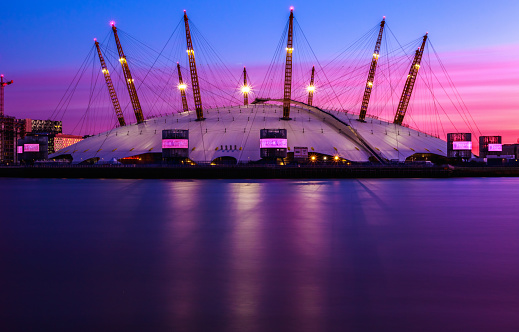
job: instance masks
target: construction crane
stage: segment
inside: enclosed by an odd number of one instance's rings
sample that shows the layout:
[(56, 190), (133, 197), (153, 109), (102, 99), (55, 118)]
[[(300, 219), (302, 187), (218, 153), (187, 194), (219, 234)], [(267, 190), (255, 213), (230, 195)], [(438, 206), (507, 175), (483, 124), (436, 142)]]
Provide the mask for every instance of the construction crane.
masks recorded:
[(8, 85), (12, 84), (13, 82), (13, 80), (9, 81), (4, 81), (4, 74), (0, 75), (0, 117), (3, 117), (4, 115), (4, 88)]
[(426, 43), (428, 36), (427, 32), (423, 38), (423, 40), (420, 48), (417, 49), (416, 53), (407, 78), (402, 96), (401, 96), (396, 114), (395, 113), (394, 124), (402, 125), (409, 103), (416, 80), (420, 66), (421, 61)]
[(313, 95), (315, 91), (314, 81), (315, 67), (314, 65), (312, 68), (310, 84), (309, 85), (307, 88), (308, 94), (308, 105), (312, 106), (313, 100)]
[(108, 70), (97, 39), (94, 39), (96, 48), (97, 50), (102, 69), (102, 72), (105, 78), (111, 100), (120, 126), (125, 126), (126, 124), (122, 111), (117, 95), (115, 90)]
[(195, 107), (197, 117), (196, 121), (204, 121), (203, 110), (201, 98), (199, 82), (198, 78), (196, 65), (194, 52), (190, 30), (189, 23), (187, 15), (186, 10), (184, 10), (184, 18), (186, 35), (187, 49), (188, 56), (189, 60), (190, 71), (191, 77), (191, 81), (193, 92)]
[(114, 22), (111, 22), (112, 28), (119, 55), (119, 60), (121, 64), (126, 84), (129, 94), (135, 115), (137, 123), (141, 123), (144, 122), (144, 118), (142, 110), (133, 79), (130, 71), (126, 57), (124, 53), (118, 36), (117, 29)]
[(283, 110), (283, 120), (290, 120), (291, 87), (292, 81), (292, 66), (293, 44), (293, 20), (294, 16), (293, 13), (293, 7), (291, 7), (290, 12), (288, 32), (287, 45), (286, 52), (285, 75), (284, 89)]
[(179, 63), (177, 61), (177, 68), (178, 72), (179, 82), (178, 88), (181, 94), (182, 103), (183, 107), (183, 111), (186, 112), (188, 111), (188, 106), (187, 102), (186, 93), (187, 86), (183, 81), (182, 77), (181, 70)]
[(241, 89), (242, 94), (243, 92), (244, 98), (244, 105), (246, 106), (249, 104), (248, 99), (248, 95), (251, 89), (249, 85), (247, 83), (247, 72), (245, 67), (244, 66), (243, 75), (244, 79), (244, 83)]
[(383, 34), (385, 23), (385, 17), (384, 17), (380, 24), (380, 28), (377, 40), (375, 47), (371, 64), (364, 92), (361, 108), (359, 116), (358, 121), (364, 122), (373, 86), (376, 69), (378, 61), (380, 55), (380, 51)]

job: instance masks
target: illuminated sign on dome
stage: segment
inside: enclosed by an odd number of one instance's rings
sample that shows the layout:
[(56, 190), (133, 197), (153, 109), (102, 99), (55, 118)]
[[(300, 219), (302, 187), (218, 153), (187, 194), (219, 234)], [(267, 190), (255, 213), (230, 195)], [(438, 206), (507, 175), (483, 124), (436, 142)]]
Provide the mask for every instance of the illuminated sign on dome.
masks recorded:
[(260, 139), (260, 148), (287, 148), (287, 139), (279, 138), (266, 138), (264, 139)]
[(163, 139), (162, 142), (162, 149), (188, 149), (189, 147), (189, 140), (187, 139)]

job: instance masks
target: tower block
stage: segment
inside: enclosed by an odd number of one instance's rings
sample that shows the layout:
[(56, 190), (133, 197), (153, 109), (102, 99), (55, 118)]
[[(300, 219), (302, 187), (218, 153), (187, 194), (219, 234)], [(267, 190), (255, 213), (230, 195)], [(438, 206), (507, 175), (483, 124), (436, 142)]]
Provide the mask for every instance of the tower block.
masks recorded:
[(293, 44), (293, 17), (294, 19), (293, 11), (293, 7), (291, 7), (290, 10), (289, 24), (288, 33), (286, 53), (285, 74), (284, 90), (283, 109), (283, 120), (290, 120), (290, 107), (291, 95), (292, 73), (292, 66)]
[(144, 122), (144, 118), (142, 110), (133, 79), (130, 70), (128, 66), (127, 60), (122, 48), (118, 35), (117, 29), (112, 21), (112, 28), (119, 55), (119, 60), (121, 64), (126, 84), (129, 94), (135, 115), (137, 123), (141, 123)]
[(423, 41), (420, 48), (417, 49), (417, 50), (406, 81), (403, 93), (399, 102), (398, 108), (394, 120), (394, 124), (402, 125), (409, 103), (417, 76), (427, 39), (428, 36), (426, 32), (423, 38)]
[(115, 90), (108, 70), (98, 42), (96, 39), (94, 39), (99, 58), (101, 65), (103, 74), (106, 82), (111, 100), (120, 126), (124, 126), (126, 125), (125, 121), (119, 101)]
[(191, 82), (193, 90), (194, 100), (196, 113), (197, 117), (197, 121), (204, 121), (202, 103), (201, 99), (199, 82), (198, 78), (196, 65), (194, 52), (191, 35), (190, 31), (188, 18), (185, 9), (184, 11), (184, 18), (186, 35), (187, 49), (188, 56), (189, 60), (190, 71), (191, 77)]
[(380, 28), (377, 40), (375, 47), (371, 64), (364, 92), (361, 108), (359, 115), (359, 121), (364, 122), (367, 111), (372, 90), (375, 76), (376, 69), (379, 57), (381, 45), (385, 23), (385, 16), (380, 24)]
[(186, 112), (188, 111), (188, 106), (187, 102), (186, 93), (187, 86), (183, 81), (182, 77), (181, 70), (179, 63), (177, 61), (177, 66), (179, 82), (178, 88), (181, 94), (182, 103), (183, 107), (183, 111)]
[(314, 80), (315, 70), (315, 66), (312, 67), (312, 68), (310, 84), (309, 85), (307, 88), (308, 92), (308, 105), (312, 106), (313, 100), (313, 95), (315, 91)]

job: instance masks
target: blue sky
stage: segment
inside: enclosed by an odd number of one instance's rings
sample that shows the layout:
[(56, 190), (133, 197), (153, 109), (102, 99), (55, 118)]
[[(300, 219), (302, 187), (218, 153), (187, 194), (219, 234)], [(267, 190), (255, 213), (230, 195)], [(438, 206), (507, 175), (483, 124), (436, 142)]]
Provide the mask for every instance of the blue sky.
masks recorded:
[(296, 16), (318, 56), (326, 58), (351, 42), (371, 28), (385, 15), (390, 26), (402, 43), (418, 38), (427, 30), (436, 48), (440, 50), (452, 50), (481, 48), (515, 43), (514, 25), (519, 11), (519, 1), (504, 0), (490, 1), (477, 0), (395, 1), (309, 1), (305, 0), (285, 1), (131, 1), (92, 0), (88, 1), (3, 1), (0, 5), (2, 13), (0, 43), (0, 72), (34, 71), (58, 68), (76, 68), (90, 48), (94, 37), (105, 36), (109, 30), (109, 22), (114, 19), (120, 28), (155, 48), (161, 48), (186, 9), (190, 18), (225, 59), (232, 63), (248, 61), (261, 63), (269, 61), (288, 16), (288, 8), (293, 4)]

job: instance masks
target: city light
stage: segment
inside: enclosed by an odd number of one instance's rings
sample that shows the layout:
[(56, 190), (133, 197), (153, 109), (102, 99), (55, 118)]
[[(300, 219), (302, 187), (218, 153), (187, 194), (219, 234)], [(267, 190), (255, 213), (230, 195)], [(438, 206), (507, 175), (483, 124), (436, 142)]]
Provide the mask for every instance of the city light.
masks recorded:
[(339, 159), (339, 156), (335, 156), (334, 159), (336, 161), (340, 160)]
[(243, 94), (250, 93), (251, 89), (251, 87), (247, 85), (245, 85), (241, 87), (241, 91)]

